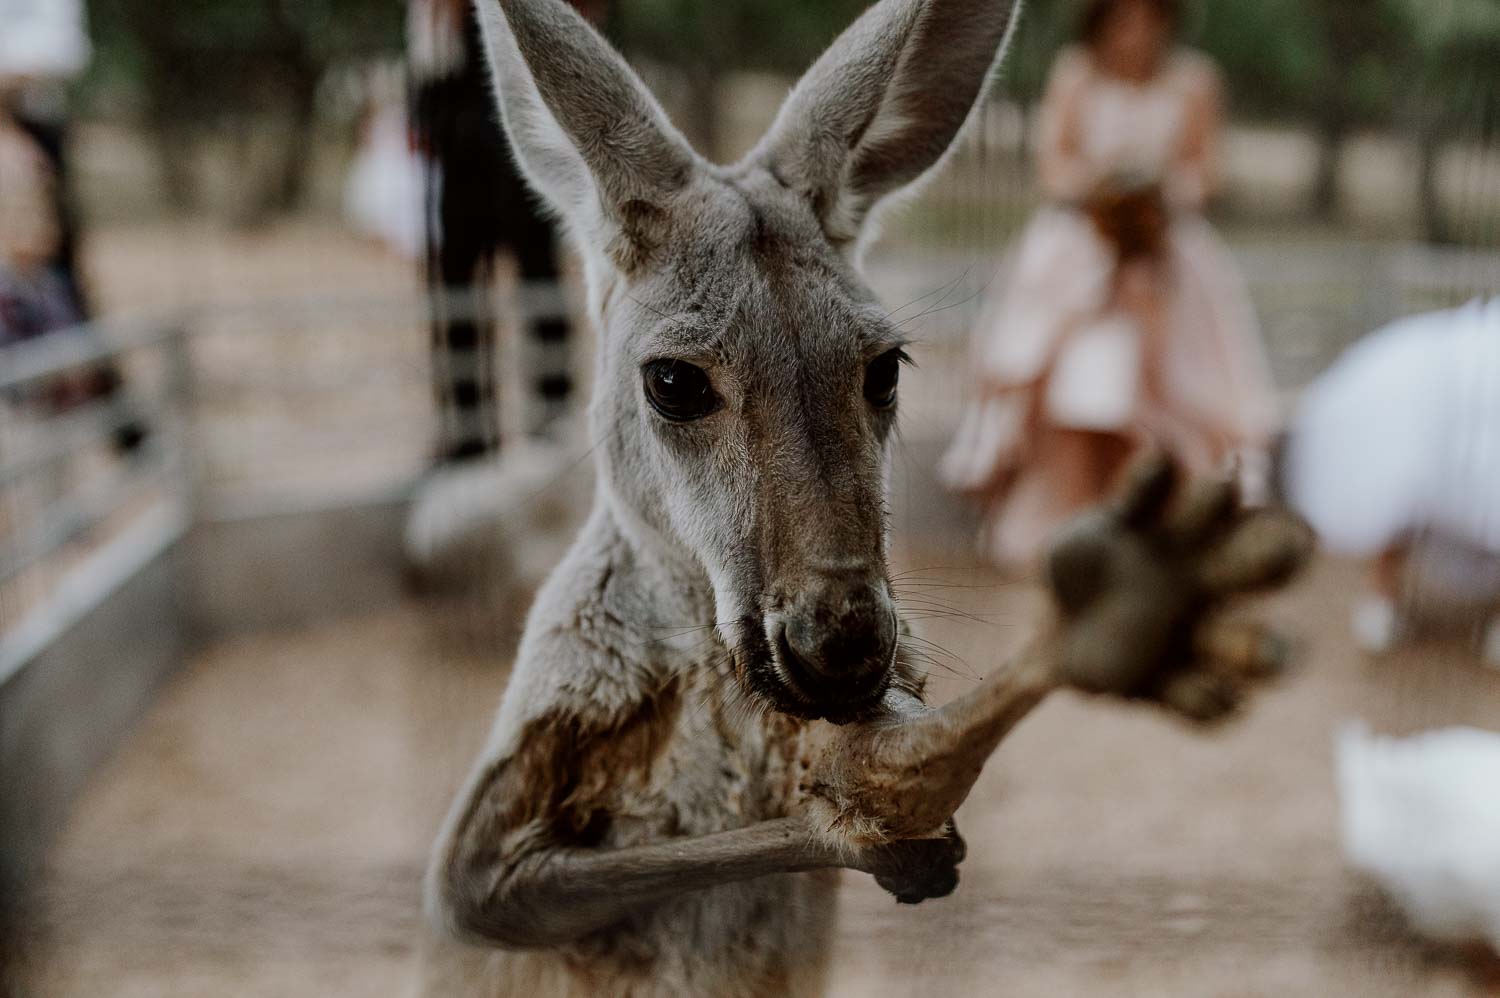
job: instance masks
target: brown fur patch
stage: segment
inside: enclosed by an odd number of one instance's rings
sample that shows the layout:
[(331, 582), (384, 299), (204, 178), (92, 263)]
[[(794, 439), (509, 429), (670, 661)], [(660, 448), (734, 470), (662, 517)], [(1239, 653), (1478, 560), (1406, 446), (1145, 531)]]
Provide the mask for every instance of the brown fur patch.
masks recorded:
[(637, 273), (650, 264), (656, 253), (668, 236), (670, 229), (670, 215), (662, 207), (644, 200), (635, 199), (623, 202), (616, 210), (616, 220), (619, 225), (619, 232), (606, 247), (606, 252), (623, 273), (629, 275)]
[(599, 844), (609, 830), (613, 807), (623, 794), (643, 789), (674, 728), (681, 700), (674, 685), (655, 698), (641, 703), (632, 711), (615, 717), (594, 718), (553, 712), (536, 718), (523, 727), (515, 752), (489, 766), (458, 822), (448, 858), (447, 882), (461, 918), (483, 920), (483, 907), (500, 892), (519, 863), (543, 850), (560, 845), (585, 848)]

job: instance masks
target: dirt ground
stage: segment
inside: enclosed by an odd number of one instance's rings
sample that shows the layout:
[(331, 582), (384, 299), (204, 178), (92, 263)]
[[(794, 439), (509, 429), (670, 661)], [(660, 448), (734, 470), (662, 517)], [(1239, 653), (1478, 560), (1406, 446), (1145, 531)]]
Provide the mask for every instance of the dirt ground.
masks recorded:
[[(1330, 738), (1340, 722), (1357, 717), (1391, 733), (1466, 722), (1500, 729), (1500, 678), (1458, 647), (1425, 648), (1371, 663), (1353, 651), (1344, 635), (1345, 601), (1356, 580), (1352, 567), (1323, 563), (1298, 590), (1265, 608), (1303, 641), (1305, 666), (1226, 730), (1203, 735), (1153, 713), (1060, 695), (1025, 722), (992, 761), (958, 820), (971, 846), (957, 895), (914, 908), (897, 907), (864, 876), (848, 873), (836, 950), (833, 995), (1465, 995), (1486, 993), (1473, 967), (1412, 941), (1376, 891), (1347, 872), (1338, 852)], [(413, 974), (420, 872), (437, 822), (484, 731), (506, 675), (500, 656), (458, 652), (441, 634), (445, 616), (413, 604), (371, 617), (226, 641), (208, 649), (170, 686), (121, 752), (94, 780), (56, 852), (45, 891), (48, 937), (38, 964), (38, 995), (130, 998), (402, 995)], [(938, 699), (954, 695), (1020, 639), (1036, 594), (930, 551), (902, 566), (965, 588), (926, 590), (981, 619), (926, 620), (923, 633), (955, 655), (954, 674), (933, 677)]]

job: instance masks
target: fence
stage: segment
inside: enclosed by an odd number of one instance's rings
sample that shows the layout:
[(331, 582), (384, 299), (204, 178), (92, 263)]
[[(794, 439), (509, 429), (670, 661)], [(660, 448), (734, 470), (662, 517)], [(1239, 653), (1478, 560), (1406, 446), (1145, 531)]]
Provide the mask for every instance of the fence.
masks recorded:
[[(77, 789), (196, 640), (233, 629), (289, 626), (402, 599), (400, 542), (409, 494), (428, 469), (436, 425), (424, 304), (411, 296), (391, 299), (323, 297), (194, 312), (163, 321), (113, 323), (60, 334), (0, 354), (0, 772), (0, 799), (25, 810), (0, 819), (18, 841), (44, 841)], [(1240, 253), (1262, 316), (1280, 383), (1292, 393), (1357, 335), (1397, 315), (1454, 302), (1500, 287), (1500, 254), (1393, 247), (1248, 247)], [(903, 400), (905, 461), (930, 464), (951, 429), (969, 380), (968, 331), (992, 278), (994, 261), (966, 253), (897, 246), (873, 259), (870, 277), (892, 305), (908, 302), (923, 368)], [(954, 537), (962, 511), (935, 493), (933, 468), (904, 466), (896, 521), (913, 534)], [(108, 399), (60, 407), (46, 386), (104, 362), (120, 367), (127, 390)], [(515, 298), (505, 306), (514, 318), (558, 299), (554, 291)], [(500, 369), (519, 387), (516, 336)], [(145, 427), (138, 446), (121, 449), (119, 429)], [(501, 392), (515, 407), (521, 392)]]
[[(23, 660), (24, 635), (38, 631), (36, 621), (55, 619), (81, 598), (67, 599), (69, 573), (90, 546), (109, 541), (142, 522), (151, 522), (165, 540), (184, 529), (192, 473), (185, 463), (187, 416), (182, 404), (188, 370), (183, 351), (184, 328), (170, 323), (117, 324), (107, 332), (82, 328), (10, 349), (0, 375), (0, 597), (0, 682)], [(131, 390), (68, 405), (68, 381), (106, 366), (120, 369)], [(149, 424), (151, 432), (128, 450), (123, 445), (127, 428)], [(19, 626), (24, 619), (34, 621), (30, 631)]]
[[(50, 635), (67, 625), (66, 606), (88, 604), (78, 580), (99, 579), (98, 553), (148, 527), (156, 549), (166, 548), (196, 522), (222, 523), (297, 511), (402, 502), (431, 464), (437, 421), (432, 388), (432, 366), (452, 361), (432, 354), (426, 332), (427, 306), (418, 296), (383, 299), (322, 296), (195, 311), (166, 319), (101, 323), (22, 344), (0, 355), (0, 684)], [(447, 310), (497, 316), (505, 328), (514, 327), (520, 314), (555, 315), (566, 303), (550, 288), (526, 288), (497, 301), (446, 300)], [(525, 426), (527, 398), (518, 375), (527, 345), (508, 338), (502, 350), (505, 387), (499, 394), (502, 425)], [(67, 385), (104, 366), (119, 371), (123, 388), (107, 399), (69, 400)], [(121, 446), (125, 426), (145, 435), (133, 448)]]
[[(1275, 379), (1289, 405), (1296, 393), (1359, 336), (1401, 316), (1461, 304), (1475, 297), (1500, 293), (1500, 251), (1434, 247), (1412, 244), (1305, 243), (1292, 245), (1247, 244), (1234, 249), (1245, 275), (1266, 340)], [(1005, 260), (960, 249), (929, 249), (916, 254), (903, 250), (878, 254), (870, 268), (875, 285), (891, 304), (913, 303), (895, 315), (917, 337), (923, 387), (920, 396), (904, 401), (908, 417), (915, 401), (921, 421), (940, 431), (950, 430), (957, 399), (965, 398), (971, 387), (969, 337), (984, 301), (1002, 278)]]
[[(12, 633), (27, 615), (54, 600), (76, 560), (142, 520), (171, 525), (179, 533), (195, 516), (211, 519), (403, 497), (427, 468), (436, 425), (424, 304), (414, 296), (384, 300), (328, 296), (196, 312), (164, 321), (114, 323), (55, 336), (9, 351), (0, 384), (0, 636)], [(1278, 382), (1293, 393), (1358, 335), (1396, 316), (1455, 303), (1500, 288), (1500, 253), (1407, 246), (1251, 246), (1239, 250), (1267, 336)], [(923, 369), (909, 403), (924, 433), (942, 434), (951, 426), (955, 400), (967, 391), (968, 331), (995, 276), (995, 261), (968, 252), (898, 246), (875, 256), (871, 279), (892, 304), (913, 303), (897, 317), (914, 321)], [(115, 397), (61, 409), (49, 402), (46, 384), (101, 363), (119, 366), (127, 389)], [(503, 306), (513, 316), (564, 304), (550, 289), (532, 289)], [(146, 427), (145, 441), (133, 451), (119, 452), (113, 438), (129, 422)], [(512, 336), (502, 368), (517, 388), (524, 360)], [(524, 394), (502, 389), (502, 404), (515, 410)], [(505, 421), (520, 426), (525, 417), (512, 411)]]

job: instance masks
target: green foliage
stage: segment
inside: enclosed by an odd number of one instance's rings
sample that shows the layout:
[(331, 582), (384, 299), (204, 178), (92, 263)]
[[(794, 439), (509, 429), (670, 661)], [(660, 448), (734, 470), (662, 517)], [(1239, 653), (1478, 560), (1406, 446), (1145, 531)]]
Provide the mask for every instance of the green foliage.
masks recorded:
[(1081, 6), (1080, 0), (1063, 3), (1030, 3), (1023, 8), (1023, 16), (1013, 35), (1011, 47), (1001, 68), (1001, 81), (1007, 93), (1016, 99), (1029, 102), (1040, 98), (1056, 52), (1066, 45), (1072, 37)]
[(682, 64), (712, 59), (720, 70), (772, 70), (791, 73), (802, 69), (868, 4), (864, 0), (617, 0), (611, 5), (610, 34), (626, 49), (664, 62)]
[(296, 208), (305, 190), (319, 88), (331, 68), (377, 55), (400, 55), (404, 17), (402, 0), (177, 0), (169, 5), (156, 0), (93, 0), (90, 11), (97, 56), (82, 96), (105, 101), (101, 111), (133, 106), (153, 139), (167, 196), (179, 209), (195, 206), (199, 193), (191, 152), (198, 141), (210, 136), (233, 142), (237, 187), (246, 194), (237, 210), (247, 222)]
[[(1200, 0), (1188, 3), (1187, 40), (1208, 52), (1223, 67), (1237, 112), (1268, 118), (1319, 118), (1330, 104), (1353, 124), (1388, 124), (1402, 111), (1401, 101), (1423, 73), (1440, 72), (1455, 50), (1487, 51), (1500, 62), (1500, 0)], [(867, 5), (861, 0), (615, 0), (611, 31), (627, 50), (679, 65), (711, 59), (722, 69), (800, 70)], [(1055, 52), (1072, 37), (1085, 0), (1053, 0), (1029, 3), (1002, 72), (1007, 90), (1023, 101), (1038, 97)]]
[(1500, 3), (1495, 0), (1401, 0), (1407, 8), (1414, 31), (1414, 36), (1421, 48), (1432, 55), (1457, 46), (1488, 45), (1490, 53), (1500, 60), (1500, 18)]
[[(1189, 3), (1189, 41), (1204, 48), (1224, 69), (1238, 111), (1264, 117), (1317, 117), (1321, 107), (1338, 101), (1357, 122), (1388, 123), (1419, 74), (1442, 75), (1455, 61), (1471, 64), (1483, 54), (1500, 64), (1500, 0), (1200, 0)], [(165, 6), (158, 0), (94, 0), (91, 12), (99, 55), (94, 80), (115, 86), (140, 86), (153, 63), (171, 62), (187, 93), (205, 107), (235, 107), (262, 97), (289, 61), (324, 67), (345, 59), (400, 50), (403, 0), (181, 0)], [(610, 8), (610, 32), (627, 50), (663, 62), (687, 66), (712, 63), (716, 72), (744, 69), (798, 72), (863, 10), (869, 0), (614, 0)], [(1029, 2), (1003, 72), (1007, 88), (1024, 101), (1038, 96), (1054, 54), (1071, 36), (1085, 0)]]
[(1325, 49), (1319, 36), (1320, 27), (1313, 6), (1301, 0), (1261, 0), (1251, 3), (1217, 0), (1204, 5), (1192, 38), (1217, 60), (1229, 83), (1236, 111), (1257, 115), (1286, 115), (1288, 111), (1303, 111), (1325, 72)]
[(1431, 112), (1452, 120), (1473, 117), (1485, 128), (1494, 128), (1493, 119), (1500, 114), (1500, 0), (1400, 0), (1409, 8), (1409, 18), (1417, 50), (1415, 59), (1421, 71), (1420, 97)]
[(93, 0), (90, 6), (91, 31), (97, 57), (86, 90), (110, 89), (129, 93), (149, 105), (170, 104), (177, 113), (203, 115), (233, 112), (276, 102), (278, 93), (296, 88), (288, 77), (314, 76), (341, 61), (401, 51), (404, 16), (402, 0), (179, 0), (166, 6), (157, 0)]

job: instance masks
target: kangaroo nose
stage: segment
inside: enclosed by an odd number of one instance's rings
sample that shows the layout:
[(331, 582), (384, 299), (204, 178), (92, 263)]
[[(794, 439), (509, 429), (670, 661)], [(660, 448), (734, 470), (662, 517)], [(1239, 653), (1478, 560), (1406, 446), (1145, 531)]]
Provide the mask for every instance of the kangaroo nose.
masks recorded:
[(789, 603), (781, 615), (778, 645), (783, 664), (793, 681), (807, 694), (818, 699), (845, 699), (869, 694), (884, 683), (892, 663), (897, 640), (897, 617), (883, 583), (846, 583), (825, 579), (822, 585), (808, 587)]

